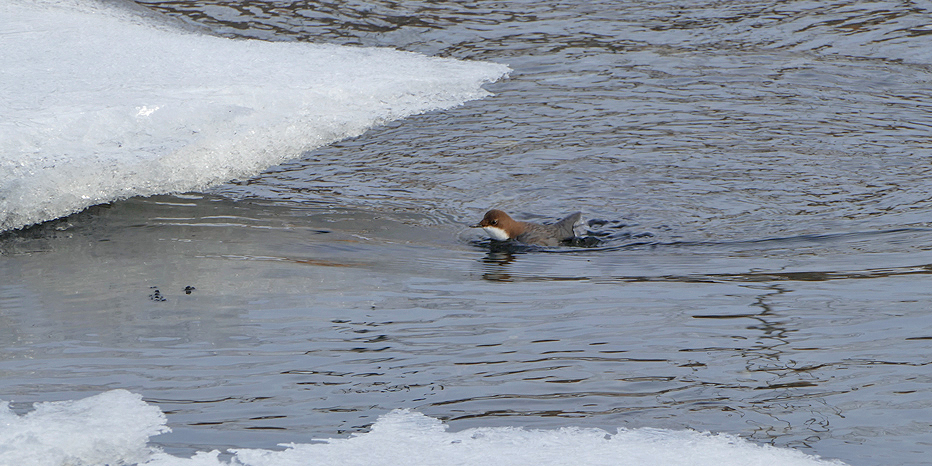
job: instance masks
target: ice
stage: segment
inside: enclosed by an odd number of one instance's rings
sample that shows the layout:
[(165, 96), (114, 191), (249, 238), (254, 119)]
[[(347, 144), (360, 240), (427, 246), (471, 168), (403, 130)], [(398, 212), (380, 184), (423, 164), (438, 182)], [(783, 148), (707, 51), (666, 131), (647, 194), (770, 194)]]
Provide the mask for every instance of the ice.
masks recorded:
[(388, 49), (332, 46), (306, 43), (227, 39), (172, 26), (127, 8), (86, 0), (9, 0), (0, 3), (0, 169), (0, 231), (58, 218), (92, 205), (132, 196), (201, 190), (210, 185), (249, 176), (322, 145), (360, 134), (374, 125), (432, 110), (448, 108), (489, 95), (481, 86), (504, 76), (509, 68), (499, 64), (442, 59)]
[(845, 463), (824, 460), (790, 449), (758, 445), (731, 435), (656, 429), (620, 429), (613, 434), (601, 429), (565, 427), (560, 429), (537, 430), (514, 427), (475, 428), (450, 433), (441, 421), (413, 411), (398, 409), (380, 416), (369, 432), (339, 439), (328, 439), (311, 443), (286, 445), (286, 450), (235, 449), (230, 460), (221, 459), (219, 451), (200, 452), (190, 458), (177, 457), (146, 445), (147, 439), (167, 430), (165, 417), (159, 409), (142, 401), (141, 396), (124, 390), (116, 390), (76, 401), (38, 403), (33, 412), (20, 416), (9, 411), (7, 403), (0, 403), (0, 465), (48, 465), (143, 464), (149, 466), (198, 466), (411, 465), (489, 465), (508, 466), (587, 465), (744, 466), (767, 465), (794, 466), (841, 465)]
[(167, 420), (159, 408), (145, 403), (140, 395), (123, 390), (114, 390), (77, 401), (38, 403), (32, 412), (19, 416), (10, 411), (8, 402), (0, 402), (0, 465), (58, 466), (65, 465), (130, 464), (149, 459), (153, 452), (147, 445), (150, 436), (169, 431), (165, 424)]

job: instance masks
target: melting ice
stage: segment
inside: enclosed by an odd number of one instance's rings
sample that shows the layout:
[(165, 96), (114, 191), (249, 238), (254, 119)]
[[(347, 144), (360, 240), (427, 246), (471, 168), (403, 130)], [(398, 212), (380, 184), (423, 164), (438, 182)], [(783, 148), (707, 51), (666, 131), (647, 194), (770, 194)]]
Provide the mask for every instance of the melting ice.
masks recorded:
[(7, 0), (0, 3), (0, 161), (0, 232), (71, 214), (89, 206), (131, 196), (199, 190), (216, 183), (252, 175), (310, 149), (359, 134), (374, 125), (426, 111), (447, 108), (488, 95), (481, 87), (509, 72), (505, 65), (435, 58), (392, 50), (221, 38), (176, 27), (140, 15), (128, 8), (86, 0)]
[(201, 452), (190, 458), (180, 458), (165, 453), (147, 443), (149, 437), (167, 431), (165, 416), (158, 408), (143, 402), (140, 395), (123, 390), (114, 390), (81, 400), (37, 404), (34, 411), (20, 416), (10, 412), (7, 402), (0, 402), (0, 464), (27, 464), (37, 466), (112, 464), (143, 464), (149, 466), (180, 466), (399, 465), (490, 465), (513, 466), (582, 465), (749, 466), (762, 465), (799, 466), (845, 466), (842, 462), (822, 460), (794, 450), (758, 445), (730, 435), (655, 429), (619, 429), (615, 434), (592, 428), (566, 428), (554, 430), (530, 430), (518, 427), (476, 428), (450, 433), (441, 421), (408, 410), (395, 410), (380, 417), (367, 433), (343, 439), (331, 439), (305, 444), (288, 444), (283, 451), (248, 449), (232, 450), (233, 456), (228, 462), (219, 458), (220, 451)]

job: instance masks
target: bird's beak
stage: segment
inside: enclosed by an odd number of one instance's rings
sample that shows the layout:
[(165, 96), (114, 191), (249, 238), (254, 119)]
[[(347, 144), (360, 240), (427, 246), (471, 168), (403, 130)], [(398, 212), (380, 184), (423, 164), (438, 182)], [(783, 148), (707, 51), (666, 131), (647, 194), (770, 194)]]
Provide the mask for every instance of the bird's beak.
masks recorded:
[(470, 225), (470, 228), (481, 228), (483, 227), (479, 224), (473, 224), (475, 225)]

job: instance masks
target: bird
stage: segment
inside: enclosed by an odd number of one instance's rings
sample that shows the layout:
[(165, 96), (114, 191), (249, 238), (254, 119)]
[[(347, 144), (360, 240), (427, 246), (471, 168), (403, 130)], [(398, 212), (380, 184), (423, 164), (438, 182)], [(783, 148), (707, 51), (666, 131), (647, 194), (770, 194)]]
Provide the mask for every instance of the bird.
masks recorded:
[(500, 210), (492, 209), (487, 212), (479, 223), (471, 227), (476, 228), (482, 228), (493, 240), (502, 241), (513, 240), (528, 244), (544, 246), (558, 246), (562, 242), (576, 238), (574, 227), (581, 219), (581, 212), (574, 213), (553, 224), (545, 225), (514, 220), (506, 213)]

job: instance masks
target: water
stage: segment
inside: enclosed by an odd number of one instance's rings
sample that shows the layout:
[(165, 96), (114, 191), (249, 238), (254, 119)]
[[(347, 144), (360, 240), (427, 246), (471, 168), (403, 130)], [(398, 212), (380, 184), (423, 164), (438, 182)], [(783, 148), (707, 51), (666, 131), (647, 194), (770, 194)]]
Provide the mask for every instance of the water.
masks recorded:
[[(340, 4), (148, 2), (144, 6), (227, 36), (338, 45), (387, 46), (427, 55), (508, 64), (509, 78), (484, 86), (493, 96), (387, 123), (237, 181), (186, 194), (130, 198), (5, 235), (0, 240), (1, 397), (20, 415), (42, 400), (74, 400), (121, 387), (163, 410), (171, 430), (148, 441), (174, 457), (225, 448), (280, 449), (276, 444), (367, 433), (378, 417), (404, 407), (445, 422), (453, 433), (474, 428), (659, 428), (673, 439), (683, 428), (725, 433), (854, 465), (925, 464), (932, 439), (930, 287), (930, 123), (932, 4), (879, 2), (599, 3), (446, 5), (425, 2)], [(593, 247), (544, 250), (492, 247), (471, 225), (493, 206), (525, 220), (549, 221), (582, 210), (602, 242)]]

